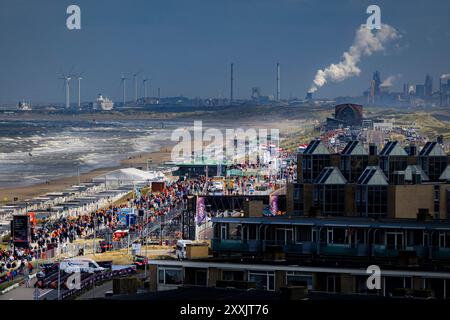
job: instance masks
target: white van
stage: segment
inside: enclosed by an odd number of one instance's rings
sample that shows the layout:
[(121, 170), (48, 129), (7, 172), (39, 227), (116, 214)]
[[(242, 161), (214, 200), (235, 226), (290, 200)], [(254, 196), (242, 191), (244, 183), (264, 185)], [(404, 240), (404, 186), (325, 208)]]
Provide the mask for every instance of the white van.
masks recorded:
[(94, 260), (85, 258), (82, 259), (78, 258), (71, 258), (69, 259), (65, 259), (61, 262), (60, 263), (60, 270), (70, 273), (77, 272), (84, 272), (93, 273), (100, 272), (105, 270), (105, 268), (99, 266)]
[(186, 245), (191, 244), (194, 242), (191, 240), (178, 240), (176, 244), (176, 257), (179, 259), (186, 259)]

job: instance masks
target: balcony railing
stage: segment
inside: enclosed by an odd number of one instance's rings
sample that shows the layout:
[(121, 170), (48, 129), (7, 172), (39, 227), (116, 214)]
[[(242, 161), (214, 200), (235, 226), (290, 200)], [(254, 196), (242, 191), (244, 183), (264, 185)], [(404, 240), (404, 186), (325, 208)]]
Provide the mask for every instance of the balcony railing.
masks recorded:
[[(318, 249), (316, 242), (305, 242), (299, 243), (270, 240), (250, 240), (212, 239), (212, 247), (213, 251), (222, 252), (260, 253), (265, 252), (269, 246), (278, 246), (282, 248), (285, 253), (298, 254), (317, 254), (327, 256), (344, 256), (363, 257), (371, 255), (375, 257), (384, 257), (389, 258), (398, 257), (401, 250), (397, 248), (380, 244), (371, 244), (373, 245), (359, 244), (353, 246), (346, 244), (328, 244), (322, 243)], [(408, 251), (415, 251), (418, 257), (429, 257), (435, 259), (450, 259), (450, 248), (429, 247), (417, 246), (404, 247)]]

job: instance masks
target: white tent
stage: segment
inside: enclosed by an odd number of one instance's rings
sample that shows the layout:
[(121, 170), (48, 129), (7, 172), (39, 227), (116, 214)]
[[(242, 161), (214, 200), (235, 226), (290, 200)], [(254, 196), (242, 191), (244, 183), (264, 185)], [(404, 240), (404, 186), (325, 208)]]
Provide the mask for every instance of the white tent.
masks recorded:
[(157, 181), (162, 179), (164, 177), (158, 172), (149, 172), (141, 170), (134, 168), (126, 168), (124, 169), (120, 169), (109, 172), (98, 176), (92, 179), (95, 182), (106, 182), (129, 183), (137, 183), (142, 182)]

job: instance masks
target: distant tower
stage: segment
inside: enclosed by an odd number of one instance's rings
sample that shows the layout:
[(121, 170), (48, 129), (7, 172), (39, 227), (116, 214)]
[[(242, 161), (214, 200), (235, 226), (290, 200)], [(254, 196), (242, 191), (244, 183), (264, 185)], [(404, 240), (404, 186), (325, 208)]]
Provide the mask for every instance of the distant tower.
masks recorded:
[(145, 102), (148, 97), (147, 82), (151, 81), (149, 80), (151, 79), (146, 78), (144, 80), (143, 78), (144, 94), (144, 100)]
[(63, 76), (63, 77), (59, 79), (61, 79), (65, 81), (65, 101), (66, 109), (69, 109), (70, 107), (70, 83), (71, 77), (69, 76)]
[(375, 80), (371, 80), (370, 85), (370, 89), (369, 98), (370, 96), (369, 102), (374, 103), (375, 101), (375, 91), (376, 93), (375, 88), (376, 84)]
[(380, 92), (381, 78), (380, 73), (379, 71), (375, 71), (373, 75), (374, 87), (374, 97), (378, 97), (380, 96)]
[(233, 100), (233, 93), (234, 77), (234, 63), (231, 63), (231, 69), (230, 86), (230, 104), (232, 104)]
[(280, 99), (280, 65), (281, 64), (277, 63), (277, 85), (276, 100), (279, 101)]
[(126, 83), (125, 83), (127, 79), (124, 75), (123, 73), (121, 79), (121, 80), (123, 92), (122, 91), (123, 97), (123, 106), (127, 105), (126, 104)]
[(158, 88), (158, 95), (157, 104), (161, 103), (160, 102), (160, 88)]
[(425, 97), (430, 97), (432, 96), (433, 86), (433, 78), (428, 74), (427, 73), (425, 80), (425, 85), (424, 83), (425, 89)]
[(83, 79), (82, 77), (78, 77), (78, 109), (81, 109), (81, 80)]
[(139, 71), (138, 73), (134, 73), (133, 76), (134, 83), (135, 97), (135, 103), (137, 103), (138, 99), (138, 95), (137, 80), (137, 76), (139, 75)]

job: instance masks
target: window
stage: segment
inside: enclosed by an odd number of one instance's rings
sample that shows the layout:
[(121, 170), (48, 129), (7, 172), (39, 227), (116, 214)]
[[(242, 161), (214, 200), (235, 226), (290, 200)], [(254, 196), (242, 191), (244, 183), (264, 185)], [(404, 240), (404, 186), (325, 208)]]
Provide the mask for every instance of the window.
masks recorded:
[(314, 202), (315, 206), (319, 208), (322, 215), (343, 215), (345, 207), (345, 194), (344, 185), (316, 185), (314, 192)]
[(220, 237), (223, 241), (224, 240), (228, 238), (227, 229), (227, 225), (225, 224), (221, 224), (220, 227)]
[(247, 226), (248, 230), (248, 239), (251, 240), (256, 240), (257, 238), (257, 232), (258, 226), (256, 225), (249, 225)]
[(303, 155), (302, 165), (302, 173), (304, 182), (310, 182), (317, 178), (320, 173), (324, 167), (330, 166), (330, 159), (331, 159), (330, 155)]
[(402, 171), (406, 169), (407, 165), (407, 157), (405, 156), (386, 156), (384, 157), (380, 157), (380, 166), (383, 171), (388, 179), (389, 181), (393, 181), (394, 177), (394, 172), (397, 171)]
[(312, 290), (313, 286), (313, 278), (311, 274), (306, 274), (299, 272), (293, 271), (295, 272), (287, 272), (286, 275), (286, 285), (291, 286), (305, 286), (310, 290)]
[(275, 279), (274, 272), (268, 272), (260, 271), (262, 272), (255, 271), (257, 272), (249, 272), (248, 274), (248, 278), (250, 282), (255, 282), (256, 286), (256, 289), (272, 291), (276, 290), (275, 289)]
[(359, 177), (367, 166), (368, 164), (368, 156), (347, 156), (343, 155), (341, 158), (340, 168), (342, 173), (346, 179), (350, 182), (356, 182)]
[(229, 238), (227, 239), (234, 240), (241, 240), (241, 234), (242, 228), (241, 224), (230, 223), (229, 225), (228, 223), (229, 231)]
[(294, 184), (294, 193), (293, 197), (294, 207), (294, 215), (299, 215), (303, 214), (304, 201), (303, 196), (303, 185), (301, 184)]
[(435, 185), (434, 188), (434, 213), (437, 219), (438, 217), (439, 219), (440, 207), (440, 187), (439, 185)]
[(340, 292), (341, 290), (341, 284), (340, 277), (335, 275), (327, 275), (326, 281), (327, 279), (326, 286), (326, 291), (332, 293)]
[(334, 228), (332, 234), (332, 242), (330, 243), (337, 244), (345, 244), (346, 242), (346, 235), (347, 233), (345, 229), (343, 228)]
[(450, 248), (450, 233), (444, 232), (440, 232), (439, 235), (439, 248)]
[(182, 269), (180, 268), (170, 268), (160, 267), (158, 273), (158, 282), (159, 284), (168, 285), (181, 285), (183, 282)]
[(243, 281), (244, 279), (244, 272), (242, 271), (238, 271), (224, 270), (222, 273), (222, 280), (233, 281)]
[(419, 157), (419, 163), (424, 171), (428, 176), (431, 182), (432, 181), (438, 181), (440, 176), (445, 169), (448, 163), (447, 157), (443, 156), (421, 156), (423, 157)]
[(373, 216), (386, 215), (388, 206), (387, 200), (388, 198), (388, 190), (387, 186), (374, 186), (362, 185), (357, 188), (356, 197), (356, 202), (358, 213), (363, 216)]
[(422, 246), (423, 235), (423, 231), (421, 230), (407, 230), (407, 246)]
[(312, 240), (311, 227), (309, 227), (297, 226), (295, 230), (296, 233), (295, 240), (298, 243), (307, 242), (311, 242)]

